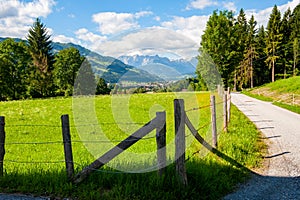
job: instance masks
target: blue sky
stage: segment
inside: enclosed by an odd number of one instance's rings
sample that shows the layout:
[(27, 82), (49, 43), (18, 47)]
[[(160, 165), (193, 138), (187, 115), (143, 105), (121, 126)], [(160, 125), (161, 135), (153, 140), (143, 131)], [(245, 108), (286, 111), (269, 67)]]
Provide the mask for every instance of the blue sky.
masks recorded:
[(111, 0), (0, 0), (0, 37), (16, 37), (25, 38), (31, 25), (38, 16), (49, 30), (53, 40), (59, 42), (71, 42), (82, 45), (103, 55), (107, 55), (117, 57), (121, 55), (150, 54), (178, 55), (178, 57), (189, 57), (196, 53), (200, 43), (205, 24), (213, 10), (231, 10), (237, 13), (242, 7), (246, 11), (248, 18), (253, 14), (259, 25), (266, 25), (267, 20), (275, 3), (283, 13), (289, 6), (292, 10), (296, 5), (300, 3), (300, 0), (220, 0)]

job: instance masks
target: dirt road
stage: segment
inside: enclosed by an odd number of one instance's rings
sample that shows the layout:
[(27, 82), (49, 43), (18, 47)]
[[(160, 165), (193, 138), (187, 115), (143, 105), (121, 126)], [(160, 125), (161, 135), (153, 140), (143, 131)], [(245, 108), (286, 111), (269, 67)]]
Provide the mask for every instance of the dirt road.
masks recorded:
[(300, 199), (300, 115), (294, 113), (273, 105), (269, 102), (265, 102), (237, 93), (232, 93), (232, 103), (240, 109), (251, 121), (255, 123), (258, 129), (261, 130), (268, 145), (268, 154), (266, 157), (266, 165), (264, 171), (259, 175), (253, 175), (253, 178), (248, 182), (240, 187), (236, 192), (225, 197), (224, 199), (295, 199)]

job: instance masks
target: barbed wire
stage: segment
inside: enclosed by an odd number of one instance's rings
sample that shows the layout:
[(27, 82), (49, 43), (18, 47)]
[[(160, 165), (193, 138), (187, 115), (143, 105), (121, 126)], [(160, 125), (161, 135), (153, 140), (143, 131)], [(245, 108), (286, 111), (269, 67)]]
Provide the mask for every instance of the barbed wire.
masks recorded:
[(43, 124), (30, 124), (32, 125), (26, 124), (5, 124), (5, 127), (49, 127), (60, 128), (62, 127), (57, 125)]
[(189, 109), (184, 112), (188, 113), (186, 112), (196, 111), (202, 109), (208, 108), (212, 106), (210, 105), (204, 105), (206, 106), (202, 106)]
[(45, 141), (43, 142), (10, 142), (0, 143), (1, 145), (5, 144), (3, 145), (40, 145), (44, 144), (42, 145), (47, 144), (62, 144), (65, 142), (61, 141)]
[(2, 162), (0, 160), (0, 163), (3, 163), (7, 162), (12, 163), (27, 164), (55, 164), (60, 163), (64, 163), (66, 162), (62, 160), (58, 161), (24, 161), (12, 160), (6, 159)]
[[(116, 125), (120, 124), (125, 125), (141, 125), (148, 124), (145, 122), (98, 122), (100, 123), (92, 124), (83, 124), (75, 125), (71, 125), (69, 126), (75, 128), (73, 127), (90, 126), (107, 125)], [(15, 127), (46, 127), (59, 128), (63, 127), (61, 125), (57, 125), (43, 124), (6, 124), (5, 127), (10, 127), (8, 128)]]
[[(68, 142), (60, 141), (44, 141), (42, 142), (10, 142), (0, 143), (2, 145), (36, 145), (53, 144), (63, 144)], [(69, 142), (74, 143), (106, 143), (117, 142), (121, 142), (125, 140), (125, 139), (121, 140), (73, 140)], [(157, 137), (155, 136), (149, 136), (151, 137), (134, 138), (130, 140), (126, 140), (128, 141), (145, 140), (147, 140), (152, 139)]]

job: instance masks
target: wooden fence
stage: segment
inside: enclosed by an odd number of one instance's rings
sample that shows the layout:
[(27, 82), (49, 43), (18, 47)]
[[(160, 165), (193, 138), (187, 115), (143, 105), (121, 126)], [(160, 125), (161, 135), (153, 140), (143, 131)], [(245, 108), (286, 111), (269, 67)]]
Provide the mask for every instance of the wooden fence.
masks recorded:
[[(188, 183), (185, 166), (185, 142), (186, 134), (185, 127), (186, 125), (196, 139), (198, 141), (206, 148), (210, 151), (216, 150), (218, 145), (218, 135), (217, 124), (216, 109), (216, 105), (215, 96), (211, 94), (210, 101), (211, 116), (212, 136), (212, 146), (198, 133), (199, 129), (197, 130), (193, 125), (188, 117), (184, 108), (184, 99), (175, 99), (174, 102), (175, 129), (175, 158), (176, 170), (183, 184), (187, 185)], [(217, 104), (223, 104), (223, 127), (222, 131), (227, 131), (229, 121), (230, 121), (231, 100), (229, 91), (223, 94), (223, 101)], [(197, 108), (193, 108), (195, 109), (190, 110), (197, 110)], [(206, 105), (202, 107), (207, 107)]]
[[(162, 175), (166, 166), (166, 112), (157, 112), (156, 117), (147, 123), (142, 127), (124, 140), (108, 151), (82, 170), (78, 174), (74, 175), (74, 165), (72, 151), (72, 142), (70, 134), (70, 129), (69, 116), (65, 115), (61, 116), (61, 122), (64, 150), (66, 170), (68, 179), (76, 184), (81, 182), (94, 171), (102, 167), (135, 143), (154, 130), (156, 130), (157, 158), (158, 174)], [(212, 146), (200, 136), (197, 129), (196, 129), (188, 118), (183, 99), (174, 99), (175, 145), (175, 162), (176, 170), (183, 184), (187, 185), (188, 181), (187, 179), (185, 166), (186, 136), (185, 126), (189, 129), (194, 137), (206, 148), (211, 151), (217, 148), (218, 144), (217, 137), (218, 139), (218, 132), (216, 124), (217, 119), (216, 114), (216, 104), (223, 104), (223, 131), (227, 131), (228, 124), (230, 120), (230, 93), (224, 93), (222, 102), (216, 103), (215, 96), (211, 96), (209, 105), (191, 109), (192, 110), (199, 110), (205, 107), (210, 107), (211, 111), (212, 139)], [(3, 166), (5, 151), (5, 117), (0, 117), (0, 176), (3, 176)]]

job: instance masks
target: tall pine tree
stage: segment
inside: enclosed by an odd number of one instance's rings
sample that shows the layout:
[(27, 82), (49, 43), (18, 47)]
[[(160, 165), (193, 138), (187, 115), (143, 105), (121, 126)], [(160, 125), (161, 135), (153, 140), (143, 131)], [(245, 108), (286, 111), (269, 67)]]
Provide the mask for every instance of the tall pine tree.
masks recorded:
[(265, 51), (266, 47), (266, 32), (264, 26), (261, 26), (258, 30), (256, 37), (255, 35), (256, 50), (258, 54), (258, 58), (253, 61), (253, 62), (255, 66), (254, 70), (255, 78), (254, 83), (255, 81), (255, 85), (261, 85), (267, 83), (271, 81), (270, 71), (269, 71), (265, 62), (265, 60), (267, 57), (267, 55)]
[(282, 35), (280, 32), (281, 15), (276, 5), (273, 8), (267, 27), (266, 47), (265, 52), (266, 50), (267, 57), (266, 62), (271, 69), (271, 78), (273, 83), (275, 80), (275, 68), (276, 62), (279, 58), (280, 54), (279, 56), (280, 50), (279, 52), (280, 45), (282, 41)]
[(278, 63), (280, 67), (278, 70), (279, 73), (282, 74), (284, 79), (288, 77), (289, 76), (287, 75), (292, 73), (291, 60), (292, 62), (292, 43), (290, 40), (292, 30), (291, 29), (291, 16), (292, 14), (290, 8), (288, 8), (288, 9), (284, 14), (283, 18), (280, 25), (280, 34), (282, 34), (282, 43), (279, 50), (280, 52), (280, 56), (279, 63)]
[(54, 61), (54, 57), (52, 53), (52, 41), (50, 40), (50, 36), (44, 24), (37, 18), (33, 25), (29, 31), (27, 38), (29, 51), (32, 59), (31, 83), (29, 88), (29, 92), (32, 97), (43, 97), (52, 96), (54, 93), (54, 87), (52, 73)]
[(244, 57), (241, 63), (240, 68), (240, 79), (241, 79), (240, 83), (240, 87), (243, 87), (243, 85), (253, 88), (254, 86), (254, 82), (253, 78), (254, 74), (254, 60), (258, 58), (258, 54), (256, 50), (255, 36), (257, 29), (256, 31), (256, 26), (257, 22), (255, 20), (253, 15), (252, 15), (248, 25), (248, 27), (245, 44)]

